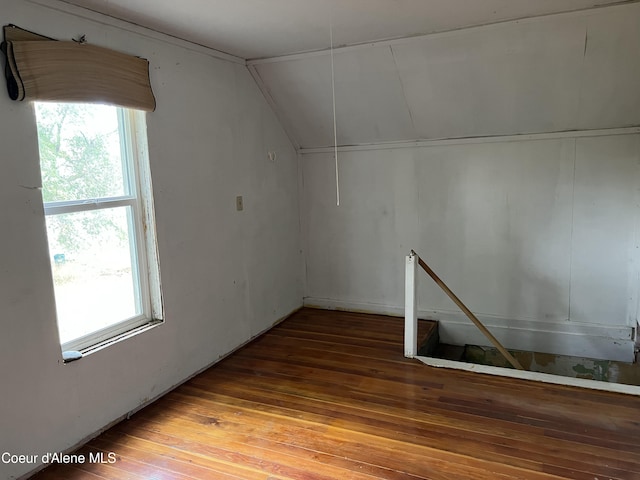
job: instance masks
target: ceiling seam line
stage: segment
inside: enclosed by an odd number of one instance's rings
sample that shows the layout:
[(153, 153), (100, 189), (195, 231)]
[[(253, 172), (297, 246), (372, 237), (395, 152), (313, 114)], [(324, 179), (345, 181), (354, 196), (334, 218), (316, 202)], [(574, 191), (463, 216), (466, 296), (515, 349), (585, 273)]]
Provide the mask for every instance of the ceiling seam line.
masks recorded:
[[(603, 5), (597, 5), (585, 8), (516, 18), (469, 26), (407, 36), (368, 41), (345, 45), (333, 48), (335, 52), (343, 52), (373, 47), (382, 47), (392, 45), (402, 45), (422, 41), (428, 38), (436, 38), (452, 36), (457, 34), (507, 26), (511, 24), (526, 24), (541, 21), (550, 17), (560, 18), (565, 17), (593, 15), (597, 10), (623, 8), (639, 3), (640, 0), (622, 0), (621, 2)], [(254, 65), (292, 61), (310, 57), (329, 55), (330, 51), (326, 48), (318, 49), (267, 57), (247, 58), (247, 64)]]
[(398, 67), (392, 45), (389, 45), (389, 48), (397, 76), (400, 83), (401, 90), (404, 102), (408, 112), (411, 122), (414, 134), (417, 136), (417, 129), (414, 120), (413, 114), (409, 103), (406, 95), (405, 88), (402, 76)]

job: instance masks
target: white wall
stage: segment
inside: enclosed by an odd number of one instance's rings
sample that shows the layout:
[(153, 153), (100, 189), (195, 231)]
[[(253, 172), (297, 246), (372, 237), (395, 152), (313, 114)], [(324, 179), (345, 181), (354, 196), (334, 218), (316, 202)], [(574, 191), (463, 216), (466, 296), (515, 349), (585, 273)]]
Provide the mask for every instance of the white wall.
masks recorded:
[[(618, 6), (338, 50), (335, 57), (338, 138), (341, 205), (336, 208), (333, 149), (321, 147), (332, 142), (330, 63), (327, 55), (318, 54), (260, 61), (255, 66), (301, 149), (303, 233), (307, 262), (306, 304), (402, 314), (404, 257), (413, 247), (508, 347), (579, 356), (632, 361), (640, 279), (638, 231), (640, 178), (637, 128), (621, 129), (640, 125), (640, 97), (636, 82), (640, 72), (640, 3)], [(422, 273), (419, 306), (422, 316), (442, 320), (442, 339), (454, 343), (488, 343)]]
[[(638, 280), (638, 246), (640, 135), (611, 136), (481, 143), (343, 152), (339, 155), (341, 206), (335, 204), (334, 160), (331, 153), (302, 154), (304, 232), (307, 260), (306, 304), (402, 315), (404, 302), (404, 257), (414, 248), (507, 347), (561, 354), (630, 361), (633, 357), (632, 327), (636, 324)], [(419, 284), (419, 308), (422, 317), (442, 320), (441, 335), (446, 342), (487, 344), (486, 340), (422, 271)]]
[[(3, 24), (11, 23), (52, 37), (68, 39), (84, 33), (89, 42), (149, 58), (151, 65), (151, 79), (158, 105), (157, 111), (147, 116), (150, 158), (154, 192), (161, 273), (166, 322), (161, 326), (67, 365), (61, 364), (42, 203), (39, 191), (27, 188), (40, 185), (36, 127), (31, 104), (10, 102), (7, 95), (0, 95), (0, 352), (0, 452), (35, 454), (65, 450), (218, 359), (302, 305), (302, 258), (300, 250), (297, 159), (293, 148), (244, 65), (215, 59), (200, 48), (187, 48), (173, 40), (132, 27), (114, 28), (114, 21), (99, 17), (99, 23), (62, 12), (69, 7), (51, 1), (61, 12), (20, 0), (0, 0)], [(34, 465), (0, 465), (0, 478), (14, 478), (31, 470)], [(235, 195), (244, 195), (245, 211), (235, 212)], [(266, 151), (277, 151), (277, 161), (269, 162)]]

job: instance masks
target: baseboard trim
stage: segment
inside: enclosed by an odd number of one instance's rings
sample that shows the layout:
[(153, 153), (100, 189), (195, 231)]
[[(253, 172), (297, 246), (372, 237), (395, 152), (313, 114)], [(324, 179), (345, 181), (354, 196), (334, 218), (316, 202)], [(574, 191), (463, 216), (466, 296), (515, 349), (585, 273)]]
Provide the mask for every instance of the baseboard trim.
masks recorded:
[[(581, 323), (564, 320), (549, 321), (530, 319), (511, 319), (503, 317), (477, 314), (477, 316), (499, 341), (508, 348), (560, 355), (621, 361), (630, 363), (634, 361), (635, 341), (633, 337), (633, 328), (625, 325), (605, 325)], [(418, 317), (422, 319), (437, 320), (440, 324), (440, 337), (442, 342), (457, 345), (472, 344), (486, 346), (491, 345), (478, 329), (461, 312), (438, 310), (418, 310)], [(304, 299), (304, 306), (331, 310), (339, 310), (404, 317), (404, 307), (365, 302), (339, 300), (313, 297), (308, 297)]]

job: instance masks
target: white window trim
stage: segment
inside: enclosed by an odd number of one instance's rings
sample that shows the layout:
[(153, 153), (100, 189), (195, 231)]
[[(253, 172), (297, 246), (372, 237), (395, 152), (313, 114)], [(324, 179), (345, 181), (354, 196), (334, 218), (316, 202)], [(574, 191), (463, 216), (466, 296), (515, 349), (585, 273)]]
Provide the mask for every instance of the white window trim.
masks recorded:
[(150, 163), (148, 149), (145, 113), (141, 111), (128, 110), (125, 132), (130, 136), (130, 140), (127, 144), (131, 148), (130, 157), (134, 160), (131, 162), (136, 170), (134, 179), (137, 179), (136, 191), (138, 192), (138, 203), (139, 213), (136, 217), (138, 221), (136, 231), (141, 240), (138, 245), (145, 253), (143, 276), (148, 283), (146, 289), (150, 294), (148, 299), (150, 303), (149, 318), (150, 322), (162, 322), (164, 318), (164, 308), (162, 294), (159, 257), (157, 241), (153, 190)]

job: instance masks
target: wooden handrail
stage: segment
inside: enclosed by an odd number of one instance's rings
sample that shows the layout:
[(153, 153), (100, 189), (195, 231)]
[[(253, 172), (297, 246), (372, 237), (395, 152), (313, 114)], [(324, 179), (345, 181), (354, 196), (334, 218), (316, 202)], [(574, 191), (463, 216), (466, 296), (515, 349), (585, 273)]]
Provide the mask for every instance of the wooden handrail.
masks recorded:
[(419, 264), (434, 281), (449, 297), (465, 314), (498, 350), (513, 367), (519, 370), (525, 370), (522, 366), (502, 345), (480, 321), (466, 306), (449, 288), (425, 262), (420, 257), (413, 249), (411, 252), (418, 260)]

